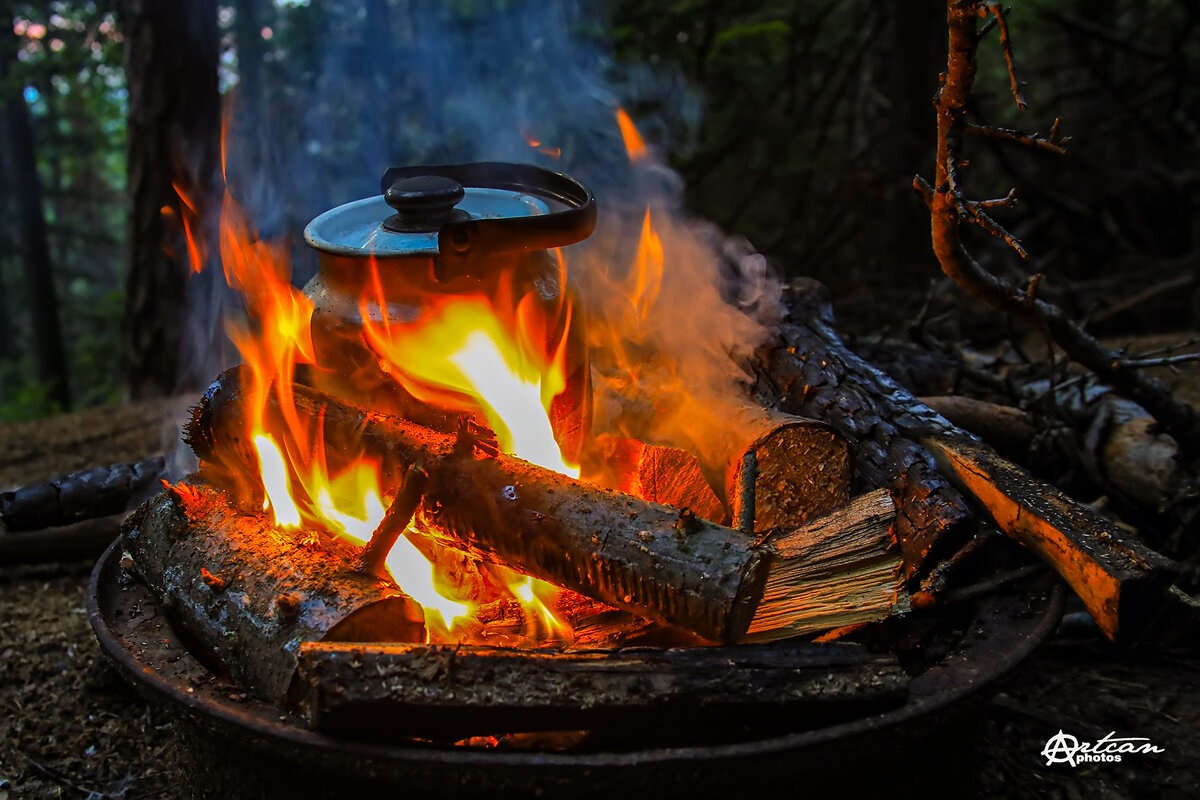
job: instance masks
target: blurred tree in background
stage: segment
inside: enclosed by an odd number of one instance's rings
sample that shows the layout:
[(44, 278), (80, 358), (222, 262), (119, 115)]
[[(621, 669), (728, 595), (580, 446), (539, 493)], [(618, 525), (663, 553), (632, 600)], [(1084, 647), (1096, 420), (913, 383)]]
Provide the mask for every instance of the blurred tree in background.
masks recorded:
[[(688, 208), (752, 242), (786, 276), (811, 274), (832, 286), (845, 324), (864, 329), (910, 320), (938, 269), (930, 251), (928, 215), (909, 187), (916, 171), (931, 172), (935, 92), (945, 48), (944, 0), (880, 3), (875, 0), (672, 0), (660, 4), (614, 0), (607, 18), (591, 19), (565, 12), (572, 4), (500, 0), (237, 0), (216, 5), (220, 86), (230, 105), (231, 184), (266, 235), (288, 235), (296, 245), (298, 282), (315, 266), (298, 239), (304, 224), (319, 211), (374, 191), (379, 172), (389, 161), (434, 162), (496, 153), (563, 167), (586, 180), (603, 181), (588, 135), (612, 120), (588, 117), (582, 98), (563, 100), (554, 91), (576, 72), (594, 70), (607, 77), (605, 102), (623, 104), (683, 177)], [(1074, 142), (1066, 158), (972, 144), (972, 184), (1002, 196), (1014, 184), (1025, 203), (1002, 220), (1034, 253), (1031, 263), (1018, 262), (1001, 248), (983, 249), (993, 271), (1017, 279), (1045, 272), (1044, 293), (1100, 326), (1185, 325), (1195, 321), (1200, 254), (1200, 3), (1162, 0), (1026, 0), (1010, 14), (1018, 61), (1033, 106), (1019, 122), (1007, 93), (1003, 60), (984, 60), (974, 112), (984, 122), (1046, 130), (1057, 116)], [(112, 402), (130, 390), (167, 391), (172, 378), (145, 367), (120, 336), (126, 277), (144, 292), (130, 304), (135, 323), (158, 292), (124, 257), (161, 264), (143, 275), (186, 269), (179, 258), (162, 260), (162, 237), (142, 234), (127, 242), (126, 118), (130, 110), (116, 1), (42, 0), (11, 5), (18, 54), (7, 79), (20, 90), (30, 114), (67, 365), (75, 406)], [(0, 233), (0, 413), (9, 418), (50, 412), (56, 406), (35, 362), (31, 287), (22, 271), (11, 190)], [(1133, 314), (1108, 314), (1123, 294), (1165, 285), (1161, 304), (1145, 303)], [(184, 320), (168, 308), (141, 338), (143, 350)], [(563, 148), (558, 162), (525, 143), (532, 133)], [(202, 129), (216, 125), (182, 99), (182, 119)], [(566, 43), (544, 34), (557, 24), (571, 29)], [(213, 318), (200, 317), (191, 324), (212, 335)], [(518, 130), (514, 118), (538, 122), (537, 131)], [(196, 7), (212, 0), (187, 0), (169, 6)], [(175, 80), (174, 94), (187, 93), (187, 80)]]

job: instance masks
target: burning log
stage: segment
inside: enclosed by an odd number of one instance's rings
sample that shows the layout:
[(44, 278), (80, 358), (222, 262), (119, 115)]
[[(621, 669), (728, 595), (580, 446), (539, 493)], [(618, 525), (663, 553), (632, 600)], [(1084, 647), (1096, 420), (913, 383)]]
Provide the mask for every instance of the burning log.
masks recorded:
[[(676, 509), (583, 483), (518, 459), (488, 451), (478, 454), (469, 435), (450, 437), (407, 423), (361, 412), (306, 387), (295, 386), (294, 405), (302, 418), (323, 419), (326, 452), (379, 458), (384, 484), (395, 488), (412, 465), (419, 463), (425, 475), (424, 498), (414, 518), (418, 529), (444, 543), (579, 592), (632, 613), (683, 627), (714, 641), (735, 642), (745, 634), (757, 612), (772, 615), (778, 624), (755, 634), (760, 639), (792, 635), (794, 619), (810, 609), (791, 615), (759, 604), (771, 574), (798, 556), (776, 554), (769, 542), (755, 544), (742, 533)], [(212, 386), (187, 427), (187, 437), (202, 460), (216, 460), (252, 475), (258, 474), (247, 444), (237, 370), (227, 372)], [(268, 419), (281, 412), (271, 403), (265, 412)]]
[(124, 527), (123, 542), (139, 575), (160, 597), (185, 630), (247, 690), (272, 702), (281, 702), (291, 685), (297, 662), (297, 643), (304, 641), (424, 641), (424, 611), (391, 582), (357, 574), (351, 568), (360, 551), (341, 541), (317, 538), (304, 530), (280, 530), (264, 514), (248, 515), (230, 508), (222, 493), (203, 486), (182, 486), (151, 499), (137, 510)]
[(686, 415), (686, 422), (673, 425), (688, 442), (673, 442), (695, 453), (705, 475), (727, 505), (733, 525), (741, 530), (758, 532), (797, 524), (835, 509), (849, 499), (851, 478), (850, 451), (844, 438), (824, 423), (761, 407), (749, 399), (705, 398), (703, 402), (687, 402), (685, 413), (667, 405), (676, 401), (675, 392), (663, 391), (653, 400), (645, 392), (657, 383), (653, 376), (644, 376), (637, 386), (628, 389), (632, 397), (610, 393), (596, 404), (596, 423), (606, 429), (627, 431), (637, 439), (653, 442), (663, 420), (673, 415)]
[(101, 466), (78, 471), (43, 482), (0, 493), (0, 520), (8, 532), (13, 533), (65, 526), (83, 520), (99, 518), (121, 513), (152, 493), (164, 467), (164, 459), (160, 456), (136, 462)]
[(820, 645), (712, 647), (674, 650), (558, 651), (439, 645), (381, 645), (302, 643), (298, 679), (300, 703), (311, 726), (333, 735), (372, 739), (410, 736), (455, 740), (470, 736), (546, 730), (603, 729), (655, 726), (686, 727), (719, 719), (758, 725), (802, 718), (814, 724), (893, 709), (906, 699), (908, 678), (893, 657), (872, 655), (854, 645)]
[(591, 461), (585, 461), (585, 474), (602, 476), (604, 485), (653, 502), (689, 509), (700, 517), (723, 524), (729, 521), (724, 506), (709, 484), (694, 456), (682, 449), (658, 445), (648, 445), (638, 440), (601, 435), (594, 438), (589, 448)]

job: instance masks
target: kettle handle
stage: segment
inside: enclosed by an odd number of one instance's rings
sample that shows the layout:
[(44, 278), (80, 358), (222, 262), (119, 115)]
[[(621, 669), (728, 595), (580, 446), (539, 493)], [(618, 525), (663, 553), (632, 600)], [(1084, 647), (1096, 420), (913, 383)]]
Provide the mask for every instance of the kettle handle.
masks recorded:
[(586, 186), (565, 174), (529, 164), (498, 162), (476, 162), (450, 165), (428, 165), (388, 168), (381, 180), (381, 191), (385, 193), (396, 181), (423, 176), (435, 176), (449, 178), (468, 188), (487, 188), (521, 192), (566, 207), (541, 215), (500, 219), (447, 220), (438, 230), (438, 242), (441, 258), (477, 257), (482, 254), (553, 249), (581, 241), (589, 236), (595, 227), (597, 214), (595, 196)]

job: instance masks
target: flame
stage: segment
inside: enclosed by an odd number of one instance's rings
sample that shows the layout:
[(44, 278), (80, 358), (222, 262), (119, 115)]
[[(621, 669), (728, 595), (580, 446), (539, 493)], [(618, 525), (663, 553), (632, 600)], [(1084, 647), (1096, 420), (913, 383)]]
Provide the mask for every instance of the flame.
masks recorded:
[(523, 133), (522, 136), (530, 147), (540, 153), (556, 159), (561, 157), (563, 150), (559, 147), (545, 146), (540, 138), (530, 133)]
[(647, 156), (647, 148), (644, 140), (626, 111), (622, 108), (616, 108), (616, 118), (630, 161), (635, 162), (642, 160)]
[[(245, 315), (225, 321), (227, 333), (239, 350), (250, 376), (243, 386), (246, 439), (252, 443), (264, 495), (264, 506), (279, 527), (322, 531), (364, 545), (382, 522), (391, 501), (381, 489), (381, 465), (362, 454), (339, 452), (337, 470), (326, 460), (322, 418), (303, 417), (296, 408), (293, 386), (297, 364), (308, 364), (321, 371), (310, 330), (314, 304), (291, 283), (291, 266), (285, 245), (260, 239), (242, 207), (226, 191), (220, 211), (219, 254), (226, 283), (241, 294)], [(565, 462), (549, 421), (549, 406), (566, 386), (566, 343), (573, 309), (564, 301), (546, 303), (533, 288), (520, 295), (514, 284), (503, 286), (498, 295), (466, 294), (439, 298), (418, 324), (400, 325), (389, 318), (376, 265), (370, 262), (371, 287), (361, 299), (364, 340), (379, 357), (382, 368), (417, 398), (482, 417), (495, 433), (501, 451), (568, 475), (578, 475), (578, 466)], [(385, 565), (398, 586), (425, 609), (426, 628), (431, 641), (460, 641), (471, 634), (468, 623), (480, 604), (455, 583), (438, 559), (417, 548), (409, 528), (389, 553)], [(527, 619), (540, 621), (530, 629), (530, 639), (571, 636), (571, 627), (557, 619), (546, 603), (558, 589), (513, 572), (508, 591), (521, 597)], [(177, 185), (191, 269), (200, 273), (208, 260), (199, 205)], [(567, 264), (556, 250), (563, 280)], [(546, 342), (559, 342), (548, 356)]]
[[(536, 295), (530, 292), (517, 307), (514, 333), (487, 297), (467, 295), (452, 298), (417, 325), (396, 324), (376, 310), (387, 307), (379, 293), (373, 306), (367, 297), (359, 305), (366, 340), (383, 362), (385, 371), (417, 398), (463, 410), (481, 410), (497, 438), (501, 451), (576, 478), (579, 473), (578, 465), (565, 462), (549, 421), (550, 403), (566, 388), (565, 335), (561, 336), (559, 348), (549, 360), (544, 355), (545, 330), (542, 316), (533, 312)], [(565, 326), (569, 328), (571, 309), (565, 309)]]

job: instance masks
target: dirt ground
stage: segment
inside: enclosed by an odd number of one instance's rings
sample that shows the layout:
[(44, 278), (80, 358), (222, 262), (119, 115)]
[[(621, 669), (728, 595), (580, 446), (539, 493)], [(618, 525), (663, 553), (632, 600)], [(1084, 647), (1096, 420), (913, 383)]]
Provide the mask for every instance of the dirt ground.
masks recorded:
[[(1107, 644), (1074, 605), (1069, 605), (1066, 625), (1046, 647), (1005, 682), (984, 710), (978, 746), (978, 796), (989, 797), (1114, 799), (1192, 797), (1200, 777), (1200, 648), (1153, 645), (1121, 650)], [(172, 722), (165, 713), (144, 701), (109, 670), (91, 632), (85, 611), (89, 562), (0, 568), (0, 798), (169, 798), (179, 795), (171, 759)], [(79, 414), (33, 424), (0, 426), (0, 488), (95, 464), (135, 459), (161, 450), (163, 421), (171, 415), (172, 403)], [(1114, 730), (1117, 737), (1146, 737), (1165, 752), (1155, 756), (1128, 756), (1120, 763), (1048, 766), (1040, 751), (1060, 729), (1083, 740), (1095, 740)], [(936, 766), (939, 754), (929, 753), (928, 768)]]

